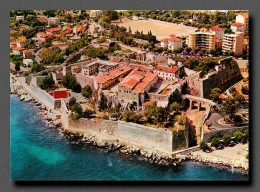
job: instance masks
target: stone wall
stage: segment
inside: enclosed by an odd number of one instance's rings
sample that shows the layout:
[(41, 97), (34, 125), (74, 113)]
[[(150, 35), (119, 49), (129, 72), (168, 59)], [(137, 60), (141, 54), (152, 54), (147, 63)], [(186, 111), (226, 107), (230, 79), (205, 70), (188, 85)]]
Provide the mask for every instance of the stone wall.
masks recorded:
[[(43, 90), (40, 88), (35, 86), (34, 84), (38, 82), (33, 78), (31, 84), (30, 82), (30, 87), (27, 83), (23, 82), (24, 80), (23, 78), (21, 82), (23, 86), (29, 93), (30, 93), (33, 98), (39, 102), (44, 105), (49, 109), (56, 109), (61, 107), (61, 100), (54, 99), (53, 97), (44, 90)], [(34, 83), (33, 81), (34, 79)]]
[(161, 128), (154, 128), (137, 124), (133, 123), (128, 123), (123, 121), (119, 121), (118, 124), (118, 137), (134, 145), (137, 145), (142, 146), (148, 148), (153, 148), (160, 151), (170, 153), (176, 150), (178, 150), (183, 149), (188, 147), (187, 136), (187, 131), (185, 130), (173, 131), (173, 132), (167, 129)]
[(94, 81), (93, 79), (83, 75), (75, 73), (75, 76), (77, 81), (81, 86), (83, 88), (88, 85), (92, 88), (93, 91), (94, 89)]
[(209, 132), (205, 134), (204, 133), (203, 140), (204, 140), (208, 142), (210, 142), (211, 138), (215, 136), (217, 137), (225, 134), (232, 136), (233, 136), (233, 133), (237, 131), (245, 132), (243, 131), (249, 128), (247, 127), (249, 126), (243, 126), (245, 127), (229, 128), (220, 130)]
[(236, 83), (242, 79), (242, 76), (240, 70), (236, 61), (232, 60), (230, 63), (218, 65), (214, 68), (217, 70), (208, 74), (203, 78), (198, 77), (202, 74), (199, 73), (190, 77), (186, 78), (188, 83), (188, 90), (190, 94), (199, 97), (210, 99), (210, 94), (212, 89), (217, 87), (221, 89), (223, 91), (227, 89), (231, 86)]
[(67, 131), (75, 133), (89, 133), (100, 134), (104, 134), (108, 136), (110, 135), (113, 136), (117, 135), (117, 131), (118, 123), (117, 121), (106, 120), (100, 119), (93, 119), (81, 118), (77, 120), (72, 120), (70, 117), (68, 120), (68, 128), (64, 130)]
[(219, 70), (215, 73), (210, 75), (205, 76), (207, 77), (203, 79), (203, 97), (206, 98), (210, 98), (210, 94), (212, 89), (216, 87), (220, 88), (223, 91), (227, 89), (231, 86), (236, 83), (242, 79), (242, 76), (238, 65), (236, 61), (231, 61), (230, 63), (223, 65), (218, 66), (217, 70)]

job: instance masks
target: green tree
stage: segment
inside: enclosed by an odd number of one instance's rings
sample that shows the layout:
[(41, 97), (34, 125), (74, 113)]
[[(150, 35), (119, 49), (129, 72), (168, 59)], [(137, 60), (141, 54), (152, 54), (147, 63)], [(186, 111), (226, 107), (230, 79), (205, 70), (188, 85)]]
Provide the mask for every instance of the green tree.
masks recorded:
[(90, 86), (89, 85), (85, 86), (81, 91), (81, 94), (86, 98), (90, 98), (91, 97), (93, 92)]
[(223, 141), (225, 145), (229, 144), (231, 140), (231, 136), (230, 136), (226, 134), (223, 136)]
[(20, 63), (18, 61), (15, 65), (15, 69), (16, 71), (20, 71)]
[(242, 132), (238, 131), (237, 131), (233, 133), (233, 135), (238, 141), (242, 139), (244, 135), (243, 134)]
[(75, 76), (69, 75), (67, 75), (63, 77), (61, 82), (65, 87), (74, 91), (75, 92), (79, 93), (81, 92), (81, 88), (80, 84), (78, 84), (76, 79)]
[(173, 102), (170, 106), (170, 111), (176, 111), (177, 113), (182, 109), (182, 105), (176, 102)]
[(83, 113), (83, 110), (80, 104), (79, 103), (75, 103), (75, 104), (71, 106), (70, 110), (76, 113), (78, 113), (81, 117)]
[(218, 145), (219, 147), (220, 141), (219, 139), (214, 137), (211, 141), (211, 146), (217, 147)]
[(99, 105), (99, 109), (102, 110), (107, 109), (108, 105), (107, 107), (107, 99), (104, 95), (103, 93), (102, 93)]
[(211, 97), (214, 102), (215, 100), (215, 102), (219, 100), (219, 96), (221, 92), (222, 91), (218, 88), (215, 88), (211, 90), (211, 92), (210, 97)]
[(55, 84), (54, 80), (50, 77), (45, 77), (41, 82), (39, 86), (40, 86), (40, 88), (45, 90), (49, 88), (53, 88), (55, 85)]
[(77, 98), (73, 97), (69, 100), (69, 108), (75, 104), (76, 104), (76, 99)]
[(83, 113), (83, 117), (86, 118), (90, 118), (94, 113), (95, 115), (95, 111), (88, 109), (86, 109)]
[(202, 140), (200, 143), (200, 147), (203, 151), (204, 150), (208, 148), (208, 145), (206, 141)]
[(246, 129), (244, 132), (244, 134), (247, 140), (249, 139), (249, 129)]

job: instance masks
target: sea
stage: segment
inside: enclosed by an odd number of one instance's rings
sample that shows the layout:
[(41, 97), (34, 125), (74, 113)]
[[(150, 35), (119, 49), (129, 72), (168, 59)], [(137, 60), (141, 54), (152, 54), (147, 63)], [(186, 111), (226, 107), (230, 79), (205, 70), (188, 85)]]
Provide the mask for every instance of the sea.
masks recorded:
[(176, 166), (159, 165), (139, 160), (135, 158), (130, 158), (115, 152), (107, 152), (91, 145), (83, 145), (71, 144), (61, 132), (59, 128), (49, 126), (40, 113), (40, 109), (33, 103), (20, 101), (18, 96), (12, 94), (10, 97), (10, 149), (11, 153), (10, 157), (11, 163), (10, 169), (11, 173), (11, 180), (21, 181), (56, 180), (107, 181), (246, 181), (249, 179), (248, 175), (241, 172), (213, 165), (207, 165), (197, 162), (187, 161)]

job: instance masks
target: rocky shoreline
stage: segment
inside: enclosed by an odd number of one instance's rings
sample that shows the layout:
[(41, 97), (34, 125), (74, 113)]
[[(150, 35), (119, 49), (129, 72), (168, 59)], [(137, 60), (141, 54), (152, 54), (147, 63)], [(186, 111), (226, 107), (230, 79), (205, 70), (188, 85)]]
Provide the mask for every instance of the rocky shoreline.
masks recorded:
[(173, 158), (163, 154), (156, 150), (150, 150), (124, 144), (120, 143), (118, 140), (114, 141), (102, 141), (94, 134), (88, 134), (80, 135), (74, 134), (70, 132), (65, 132), (61, 123), (60, 119), (55, 119), (55, 120), (48, 118), (48, 114), (47, 107), (33, 99), (33, 98), (21, 84), (13, 77), (11, 77), (10, 88), (10, 93), (18, 96), (21, 101), (28, 102), (32, 102), (39, 107), (40, 111), (41, 112), (37, 115), (41, 115), (46, 122), (47, 122), (48, 126), (57, 128), (59, 134), (63, 135), (69, 140), (71, 144), (84, 145), (92, 145), (107, 152), (117, 152), (123, 155), (128, 157), (132, 157), (136, 159), (146, 161), (150, 163), (154, 163), (160, 165), (172, 166), (176, 166), (180, 163), (186, 161), (191, 161), (200, 162), (204, 164), (213, 165), (219, 166), (225, 168), (233, 168), (242, 172), (248, 174), (248, 170), (240, 167), (235, 167), (230, 165), (223, 162), (218, 163), (216, 162), (211, 162), (207, 159), (197, 158), (191, 155), (176, 155), (179, 157)]

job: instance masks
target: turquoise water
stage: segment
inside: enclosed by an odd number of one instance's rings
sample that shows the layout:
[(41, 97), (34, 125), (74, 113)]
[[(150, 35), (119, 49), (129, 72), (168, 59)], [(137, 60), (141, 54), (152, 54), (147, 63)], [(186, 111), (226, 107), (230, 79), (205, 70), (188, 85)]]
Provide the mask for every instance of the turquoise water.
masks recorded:
[(214, 166), (205, 165), (200, 163), (192, 162), (186, 162), (176, 167), (167, 167), (127, 158), (114, 152), (107, 153), (92, 146), (83, 146), (71, 145), (64, 136), (62, 136), (56, 128), (50, 127), (36, 114), (41, 111), (32, 103), (27, 103), (21, 102), (17, 96), (11, 95), (10, 101), (11, 103), (11, 119), (10, 123), (11, 127), (11, 179), (14, 180), (132, 180), (161, 181), (184, 180), (248, 180), (248, 176), (237, 171), (232, 172), (230, 170)]

